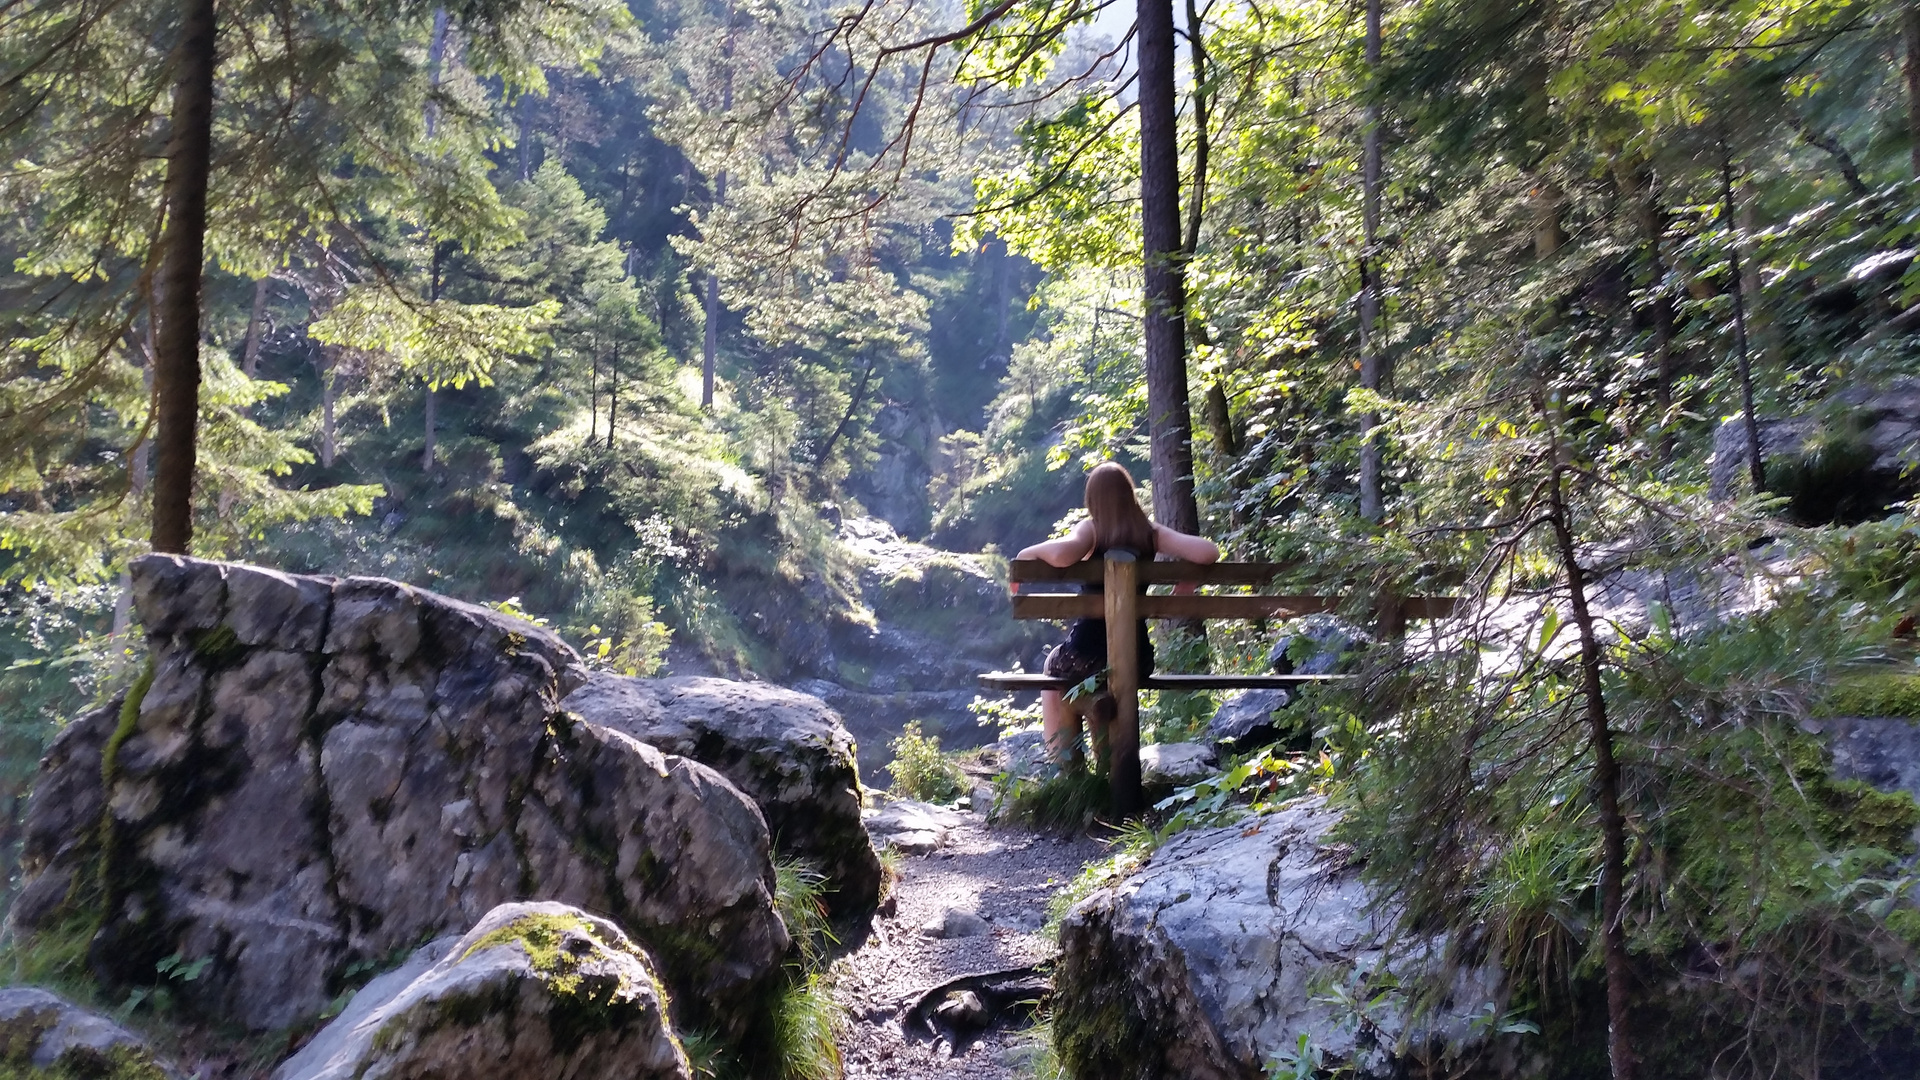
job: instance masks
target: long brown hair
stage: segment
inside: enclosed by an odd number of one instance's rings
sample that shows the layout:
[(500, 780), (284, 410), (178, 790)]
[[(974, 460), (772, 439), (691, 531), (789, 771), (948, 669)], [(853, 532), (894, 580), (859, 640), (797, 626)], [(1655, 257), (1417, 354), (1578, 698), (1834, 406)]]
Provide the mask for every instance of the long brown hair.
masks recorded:
[(1137, 500), (1134, 483), (1126, 468), (1110, 461), (1098, 465), (1088, 474), (1085, 487), (1085, 505), (1094, 524), (1096, 553), (1111, 549), (1127, 549), (1142, 557), (1151, 557), (1155, 549), (1154, 527)]

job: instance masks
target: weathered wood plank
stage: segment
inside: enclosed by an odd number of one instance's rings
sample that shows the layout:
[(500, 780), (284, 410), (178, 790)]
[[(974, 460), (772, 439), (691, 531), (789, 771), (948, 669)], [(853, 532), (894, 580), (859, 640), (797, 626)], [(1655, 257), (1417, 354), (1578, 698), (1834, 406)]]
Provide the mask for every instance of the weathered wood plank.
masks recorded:
[[(1226, 675), (1204, 674), (1155, 674), (1142, 679), (1142, 689), (1191, 691), (1197, 690), (1274, 688), (1295, 688), (1307, 685), (1351, 681), (1355, 675), (1286, 675), (1270, 674)], [(1014, 691), (1065, 690), (1077, 685), (1072, 681), (1039, 673), (1015, 672), (989, 672), (975, 676), (981, 688)]]
[[(1151, 584), (1173, 584), (1188, 582), (1203, 585), (1265, 585), (1281, 574), (1297, 568), (1298, 563), (1244, 563), (1236, 562), (1201, 564), (1179, 561), (1137, 562), (1139, 580)], [(1096, 583), (1104, 580), (1103, 561), (1088, 560), (1065, 567), (1055, 567), (1040, 560), (1016, 560), (1009, 563), (1009, 581), (1016, 583), (1064, 582)]]
[[(1306, 595), (1288, 596), (1191, 594), (1179, 596), (1139, 596), (1136, 618), (1177, 619), (1210, 618), (1246, 619), (1288, 617), (1338, 610), (1344, 597)], [(1018, 594), (1012, 597), (1012, 616), (1018, 620), (1044, 619), (1105, 618), (1106, 606), (1102, 594)], [(1441, 618), (1451, 615), (1457, 601), (1449, 597), (1414, 597), (1401, 600), (1399, 609), (1407, 619)]]

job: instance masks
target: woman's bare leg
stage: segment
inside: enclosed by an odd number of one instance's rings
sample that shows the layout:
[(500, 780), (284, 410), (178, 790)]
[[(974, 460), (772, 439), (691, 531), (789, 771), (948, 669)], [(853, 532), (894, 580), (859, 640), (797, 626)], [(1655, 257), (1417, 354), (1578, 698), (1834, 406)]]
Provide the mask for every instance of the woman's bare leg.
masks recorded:
[(1064, 694), (1061, 690), (1050, 689), (1042, 691), (1042, 732), (1049, 760), (1057, 765), (1072, 766), (1081, 763), (1080, 739), (1081, 723), (1079, 712), (1065, 700)]

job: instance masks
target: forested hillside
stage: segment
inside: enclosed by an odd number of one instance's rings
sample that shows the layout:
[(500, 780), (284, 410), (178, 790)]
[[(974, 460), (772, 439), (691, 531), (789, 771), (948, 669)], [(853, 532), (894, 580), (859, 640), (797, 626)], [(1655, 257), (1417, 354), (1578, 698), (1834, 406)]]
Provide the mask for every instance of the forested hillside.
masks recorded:
[[(1503, 970), (1512, 990), (1479, 1025), (1555, 1047), (1540, 1076), (1894, 1076), (1920, 1058), (1914, 802), (1832, 772), (1831, 717), (1920, 717), (1920, 527), (1920, 6), (1883, 0), (1290, 0), (1286, 3), (1059, 0), (709, 3), (705, 0), (0, 0), (0, 415), (0, 780), (10, 849), (39, 754), (62, 725), (139, 674), (126, 566), (149, 550), (401, 580), (543, 622), (599, 669), (646, 676), (662, 665), (794, 685), (879, 685), (832, 644), (877, 622), (847, 521), (870, 517), (941, 551), (1002, 557), (1073, 522), (1085, 468), (1112, 458), (1130, 466), (1157, 521), (1215, 538), (1230, 557), (1293, 563), (1287, 587), (1351, 597), (1344, 618), (1370, 626), (1396, 595), (1456, 596), (1462, 617), (1368, 652), (1358, 688), (1309, 691), (1291, 733), (1158, 811), (1116, 870), (1176, 833), (1320, 793), (1342, 806), (1340, 841), (1416, 932)], [(1217, 670), (1259, 667), (1280, 627), (1259, 623), (1170, 631), (1161, 655)], [(1133, 1057), (1125, 1038), (1063, 1013), (1055, 1042), (1073, 1075), (1097, 1077)], [(891, 613), (933, 640), (986, 633), (953, 614), (923, 561)], [(1192, 734), (1219, 700), (1168, 693), (1148, 698), (1147, 719), (1166, 740)], [(1343, 988), (1365, 1032), (1372, 993), (1430, 1002), (1445, 988), (1377, 973)], [(1335, 1075), (1303, 1042), (1268, 1075)]]

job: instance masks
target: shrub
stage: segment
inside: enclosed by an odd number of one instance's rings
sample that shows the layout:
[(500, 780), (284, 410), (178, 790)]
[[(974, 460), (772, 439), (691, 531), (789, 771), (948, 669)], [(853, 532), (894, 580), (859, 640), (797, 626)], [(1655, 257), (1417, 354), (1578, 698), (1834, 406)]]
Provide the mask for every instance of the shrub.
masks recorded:
[(916, 799), (927, 802), (942, 803), (956, 799), (966, 790), (965, 775), (941, 752), (938, 738), (924, 735), (919, 721), (908, 722), (900, 737), (890, 743), (895, 758), (889, 768), (892, 779), (890, 792), (896, 796)]

